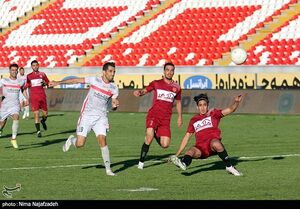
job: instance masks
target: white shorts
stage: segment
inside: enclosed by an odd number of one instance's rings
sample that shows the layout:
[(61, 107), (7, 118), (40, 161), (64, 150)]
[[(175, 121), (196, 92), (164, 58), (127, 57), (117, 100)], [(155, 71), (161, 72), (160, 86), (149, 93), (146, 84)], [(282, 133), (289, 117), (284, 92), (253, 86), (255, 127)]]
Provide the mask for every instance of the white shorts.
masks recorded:
[(0, 115), (0, 121), (4, 121), (6, 119), (10, 116), (15, 115), (13, 114), (18, 114), (18, 116), (20, 111), (20, 107), (19, 105), (13, 106), (9, 106), (7, 107), (3, 105), (1, 106)]
[(102, 135), (106, 136), (106, 135), (109, 130), (109, 125), (107, 116), (84, 116), (84, 115), (80, 117), (77, 124), (77, 132), (76, 130), (77, 135), (83, 136), (86, 137), (91, 130), (93, 130), (96, 136)]

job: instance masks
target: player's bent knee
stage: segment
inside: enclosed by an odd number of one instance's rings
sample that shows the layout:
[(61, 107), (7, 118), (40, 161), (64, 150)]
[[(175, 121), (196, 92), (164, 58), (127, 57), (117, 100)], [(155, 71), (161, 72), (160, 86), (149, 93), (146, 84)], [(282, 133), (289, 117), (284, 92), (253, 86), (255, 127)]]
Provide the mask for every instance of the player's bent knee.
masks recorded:
[(77, 140), (76, 143), (76, 148), (79, 148), (84, 147), (85, 143), (85, 141), (83, 140)]
[(222, 143), (218, 140), (214, 140), (211, 142), (211, 146), (212, 150), (219, 152), (223, 151), (224, 149), (224, 147)]
[(76, 143), (76, 148), (79, 148), (84, 147), (84, 143)]
[(162, 142), (161, 147), (165, 149), (169, 147), (169, 144), (163, 144)]

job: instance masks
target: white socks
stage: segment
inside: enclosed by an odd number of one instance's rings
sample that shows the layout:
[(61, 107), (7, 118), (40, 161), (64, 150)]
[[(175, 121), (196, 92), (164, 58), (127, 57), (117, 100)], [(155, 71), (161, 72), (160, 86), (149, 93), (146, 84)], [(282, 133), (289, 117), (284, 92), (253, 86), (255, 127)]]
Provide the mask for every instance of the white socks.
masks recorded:
[(105, 167), (106, 171), (110, 171), (111, 170), (110, 165), (110, 158), (108, 146), (107, 145), (103, 147), (101, 147), (101, 151), (103, 160)]
[(24, 114), (29, 115), (29, 106), (25, 106), (24, 109)]
[(70, 140), (72, 145), (73, 145), (77, 148), (76, 144), (77, 138), (78, 137), (72, 137)]
[(17, 120), (13, 120), (12, 129), (12, 139), (16, 139), (17, 134), (19, 125), (19, 121)]

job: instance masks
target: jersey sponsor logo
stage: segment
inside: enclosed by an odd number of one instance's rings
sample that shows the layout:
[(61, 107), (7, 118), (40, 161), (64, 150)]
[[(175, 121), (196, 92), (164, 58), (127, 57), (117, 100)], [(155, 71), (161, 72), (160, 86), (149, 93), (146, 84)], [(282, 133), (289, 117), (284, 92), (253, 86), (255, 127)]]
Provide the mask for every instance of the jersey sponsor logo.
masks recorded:
[(18, 94), (20, 91), (20, 89), (16, 88), (6, 88), (5, 91), (7, 93)]
[(175, 93), (168, 91), (160, 89), (157, 89), (157, 100), (160, 100), (169, 102), (173, 102), (176, 95)]
[(31, 82), (31, 86), (34, 87), (38, 86), (42, 86), (42, 81), (44, 80), (40, 79), (32, 79)]
[(196, 133), (197, 132), (198, 132), (207, 128), (209, 128), (213, 127), (211, 117), (210, 115), (209, 117), (207, 117), (201, 120), (196, 121), (193, 125)]
[(93, 96), (96, 98), (107, 100), (108, 100), (109, 96), (96, 91), (94, 91)]

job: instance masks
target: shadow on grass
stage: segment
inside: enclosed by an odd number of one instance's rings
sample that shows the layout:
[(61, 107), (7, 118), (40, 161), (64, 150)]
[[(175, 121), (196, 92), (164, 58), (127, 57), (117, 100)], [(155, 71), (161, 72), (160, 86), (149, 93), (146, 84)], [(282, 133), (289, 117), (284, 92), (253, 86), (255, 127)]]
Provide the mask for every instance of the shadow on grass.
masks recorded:
[[(75, 136), (76, 134), (76, 129), (71, 129), (73, 130), (69, 130), (61, 132), (60, 132), (49, 134), (44, 134), (47, 132), (43, 131), (45, 132), (42, 131), (42, 137), (40, 138), (39, 139), (36, 135), (36, 131), (26, 132), (22, 132), (17, 134), (19, 135), (16, 136), (29, 135), (33, 135), (34, 133), (34, 137), (38, 140), (43, 140), (44, 137), (54, 136), (56, 135), (65, 134), (69, 134), (74, 133)], [(2, 134), (1, 139), (7, 138), (9, 139), (11, 138), (11, 134), (5, 134), (7, 135), (3, 135)], [(69, 137), (67, 136), (66, 136), (65, 140)]]
[[(18, 136), (27, 135), (31, 135), (36, 133), (36, 131), (30, 131), (28, 132), (22, 132), (18, 133), (17, 137)], [(6, 135), (2, 135), (1, 138), (11, 138), (12, 135), (10, 134), (4, 134)]]
[[(207, 171), (216, 170), (224, 170), (225, 172), (225, 167), (224, 162), (220, 160), (218, 161), (212, 162), (203, 164), (196, 166), (193, 167), (191, 163), (191, 166), (187, 169), (191, 170), (191, 172), (185, 171), (184, 170), (181, 174), (185, 176), (191, 176), (198, 173)], [(252, 159), (240, 159), (237, 157), (232, 157), (231, 160), (232, 165), (235, 166), (240, 163), (250, 162), (257, 161), (261, 161), (266, 160), (271, 158)], [(201, 160), (199, 159), (195, 159), (192, 161)], [(284, 159), (283, 157), (282, 159)]]
[(50, 114), (52, 113), (48, 114), (48, 119), (50, 117), (63, 116), (64, 116), (64, 113), (58, 113), (54, 114), (56, 113)]
[[(60, 132), (49, 134), (42, 135), (45, 137), (52, 136), (53, 136), (61, 134), (72, 134), (76, 135), (76, 129), (70, 129), (72, 130), (68, 130)], [(65, 140), (69, 137), (67, 136), (66, 136)], [(46, 133), (45, 131), (44, 133)]]
[[(48, 146), (53, 144), (57, 144), (66, 141), (68, 137), (67, 136), (63, 138), (59, 139), (51, 140), (46, 140), (43, 138), (47, 137), (60, 134), (73, 133), (77, 132), (76, 131), (76, 129), (71, 129), (66, 131), (55, 133), (47, 135), (42, 135), (41, 139), (40, 137), (39, 139), (35, 134), (34, 137), (35, 139), (36, 137), (36, 143), (27, 144), (25, 145), (19, 144), (19, 149), (17, 150), (23, 150), (35, 148), (39, 148), (44, 146)], [(25, 134), (29, 134), (29, 133), (33, 134), (37, 133), (35, 132), (34, 132), (23, 133)], [(4, 148), (13, 148), (10, 146), (8, 146)]]
[[(195, 166), (191, 165), (188, 171), (182, 171), (181, 174), (185, 176), (191, 176), (201, 172), (216, 170), (224, 170), (225, 172), (225, 166), (223, 161), (217, 159), (216, 161), (202, 164), (200, 165)], [(149, 167), (156, 166), (163, 164), (168, 163), (167, 160), (168, 157), (174, 153), (169, 153), (171, 154), (168, 154), (152, 156), (151, 155), (147, 156), (146, 163), (144, 167), (144, 169)], [(137, 158), (133, 159), (126, 160), (111, 164), (111, 168), (119, 165), (123, 165), (123, 166), (113, 171), (116, 173), (120, 172), (134, 166), (138, 166), (137, 165), (140, 160)], [(237, 157), (232, 157), (231, 160), (232, 165), (235, 166), (240, 163), (250, 162), (257, 161), (261, 161), (266, 160), (271, 158), (252, 159), (240, 159)], [(90, 166), (82, 167), (82, 169), (97, 168), (97, 169), (104, 168), (104, 166), (102, 165), (94, 165)], [(147, 164), (147, 161), (153, 161), (155, 162), (151, 164)], [(274, 160), (279, 160), (278, 158), (274, 159), (272, 158)], [(192, 160), (196, 162), (197, 159)], [(284, 159), (284, 157), (283, 157), (279, 159)], [(157, 160), (157, 162), (154, 161)]]
[[(19, 145), (19, 149), (20, 151), (28, 149), (38, 148), (51, 145), (60, 143), (66, 140), (66, 138), (62, 138), (60, 139), (50, 140), (46, 140), (42, 142), (29, 144), (27, 145)], [(36, 140), (40, 140), (43, 138), (39, 138)]]
[[(162, 164), (167, 163), (166, 157), (167, 159), (172, 153), (169, 154), (159, 155), (154, 156), (152, 155), (147, 156), (145, 163), (146, 161), (144, 168), (152, 167), (153, 166), (157, 166)], [(121, 161), (116, 163), (112, 163), (111, 166), (112, 168), (119, 165), (121, 165), (123, 166), (113, 171), (116, 173), (120, 172), (134, 166), (138, 166), (137, 165), (139, 161), (139, 158), (134, 158), (136, 159), (132, 159)], [(82, 167), (82, 169), (97, 168), (104, 168), (104, 166), (100, 165), (91, 165), (93, 166), (88, 166)], [(147, 161), (154, 161), (156, 160), (158, 161), (154, 163), (149, 165), (148, 163), (147, 165)]]
[[(48, 114), (48, 119), (50, 117), (63, 116), (66, 114), (62, 113), (55, 113), (51, 114), (52, 113)], [(21, 119), (22, 118), (22, 114), (24, 113), (20, 113), (20, 119), (19, 118), (20, 121), (25, 120), (34, 120), (33, 113), (30, 115), (32, 116), (30, 116), (26, 119)], [(39, 118), (41, 119), (42, 118), (41, 114)]]

